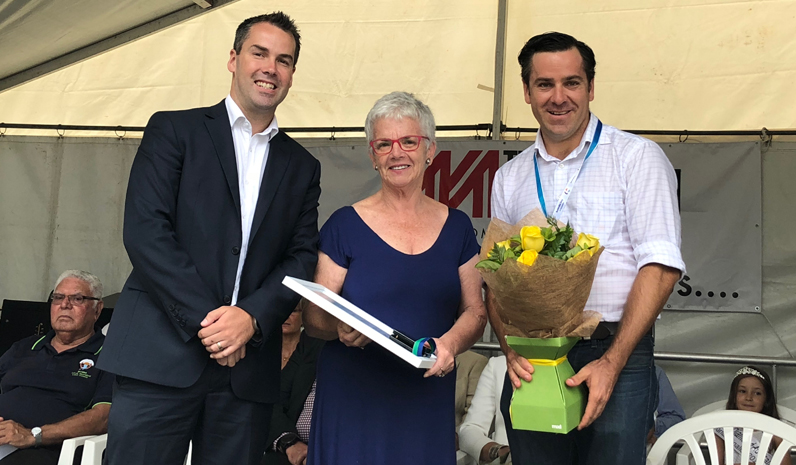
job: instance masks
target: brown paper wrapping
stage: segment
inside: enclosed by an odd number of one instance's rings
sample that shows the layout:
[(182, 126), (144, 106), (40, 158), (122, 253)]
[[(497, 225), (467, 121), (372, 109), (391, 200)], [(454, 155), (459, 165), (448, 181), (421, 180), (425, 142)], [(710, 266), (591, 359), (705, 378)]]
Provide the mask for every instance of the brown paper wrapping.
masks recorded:
[[(599, 258), (605, 248), (601, 247), (590, 259), (560, 260), (544, 255), (539, 255), (534, 265), (529, 267), (509, 259), (496, 271), (480, 269), (481, 275), (497, 301), (497, 311), (505, 327), (506, 335), (513, 336), (541, 338), (562, 337), (586, 337), (591, 335), (601, 319), (600, 313), (584, 309), (590, 293)], [(494, 218), (489, 225), (482, 243), (481, 258), (485, 259), (495, 243), (519, 234), (523, 226), (549, 226), (543, 214), (536, 208), (513, 226)]]

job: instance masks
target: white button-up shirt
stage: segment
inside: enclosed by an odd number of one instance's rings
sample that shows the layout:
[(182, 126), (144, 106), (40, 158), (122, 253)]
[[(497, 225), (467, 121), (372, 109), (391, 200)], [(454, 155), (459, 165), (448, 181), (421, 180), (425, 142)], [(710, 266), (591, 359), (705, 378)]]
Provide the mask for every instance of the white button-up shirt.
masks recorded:
[(275, 116), (270, 124), (263, 132), (252, 135), (252, 128), (251, 124), (231, 97), (227, 96), (225, 102), (231, 126), (235, 152), (240, 196), (242, 237), (239, 259), (231, 305), (235, 305), (238, 298), (241, 274), (244, 266), (250, 240), (251, 228), (260, 190), (264, 170), (267, 162), (271, 140), (278, 132), (277, 120)]
[[(681, 227), (678, 203), (676, 175), (670, 162), (659, 146), (649, 140), (603, 124), (601, 136), (595, 149), (584, 165), (558, 220), (570, 223), (577, 233), (582, 232), (596, 236), (605, 249), (601, 256), (586, 309), (601, 312), (603, 321), (615, 322), (620, 320), (632, 285), (640, 268), (653, 262), (686, 271), (680, 250), (681, 240)], [(598, 120), (592, 113), (588, 126), (578, 147), (562, 161), (548, 154), (540, 134), (535, 143), (499, 169), (494, 179), (491, 202), (493, 216), (514, 225), (531, 211), (540, 207), (533, 158), (536, 151), (540, 178), (548, 214), (552, 214), (558, 200), (571, 177), (581, 165), (593, 139)]]

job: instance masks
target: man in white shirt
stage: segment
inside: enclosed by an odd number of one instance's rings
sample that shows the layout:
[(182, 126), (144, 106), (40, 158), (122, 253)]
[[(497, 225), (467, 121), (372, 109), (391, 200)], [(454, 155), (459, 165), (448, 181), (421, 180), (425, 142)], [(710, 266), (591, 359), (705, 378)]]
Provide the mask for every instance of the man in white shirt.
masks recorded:
[(117, 375), (113, 395), (114, 405), (109, 417), (107, 458), (109, 464), (182, 464), (192, 440), (194, 463), (259, 464), (266, 446), (268, 424), (280, 390), (281, 326), (296, 305), (299, 297), (280, 283), (286, 275), (312, 280), (317, 257), (317, 209), (320, 192), (320, 166), (317, 160), (279, 129), (274, 111), (287, 95), (300, 51), (300, 36), (290, 17), (279, 12), (246, 19), (238, 27), (227, 67), (232, 74), (231, 94), (222, 102), (207, 108), (155, 113), (149, 122), (132, 166), (125, 207), (124, 242), (134, 268), (118, 300), (98, 367)]
[(532, 37), (519, 53), (524, 96), (540, 126), (535, 144), (504, 165), (496, 174), (492, 194), (492, 216), (513, 224), (535, 208), (564, 222), (570, 222), (576, 231), (593, 234), (604, 247), (586, 309), (601, 312), (603, 320), (591, 339), (579, 342), (568, 354), (576, 375), (566, 382), (569, 386), (584, 385), (588, 388), (588, 403), (579, 427), (566, 435), (512, 430), (508, 408), (513, 386), (520, 387), (520, 379), (532, 381), (533, 366), (504, 344), (502, 324), (496, 313), (494, 298), (487, 289), (487, 308), (507, 359), (507, 375), (501, 403), (514, 464), (643, 464), (645, 459), (645, 437), (652, 424), (656, 388), (651, 327), (685, 267), (680, 252), (680, 225), (674, 169), (660, 148), (652, 142), (603, 124), (588, 109), (594, 97), (595, 57), (589, 46), (566, 34), (552, 32)]

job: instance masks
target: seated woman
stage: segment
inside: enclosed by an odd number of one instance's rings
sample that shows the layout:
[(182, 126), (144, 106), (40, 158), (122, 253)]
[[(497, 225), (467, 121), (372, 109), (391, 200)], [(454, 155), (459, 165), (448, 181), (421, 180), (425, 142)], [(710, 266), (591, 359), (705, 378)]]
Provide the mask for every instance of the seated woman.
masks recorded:
[[(737, 371), (731, 385), (729, 396), (726, 407), (727, 410), (741, 410), (759, 413), (780, 419), (777, 409), (775, 396), (769, 375), (763, 370), (753, 366), (746, 366)], [(763, 461), (758, 461), (760, 444), (759, 436), (757, 432), (752, 438), (749, 461), (749, 465), (771, 465), (772, 452), (781, 442), (781, 438), (775, 436), (772, 440), (772, 445), (766, 453)], [(742, 433), (742, 428), (735, 428), (733, 434), (734, 464), (741, 463)], [(725, 448), (723, 428), (714, 429), (719, 452), (720, 465), (724, 465), (724, 455), (720, 453)], [(791, 465), (790, 454), (786, 454), (780, 465)]]
[(361, 464), (455, 464), (454, 388), (456, 376), (446, 376), (454, 370), (454, 357), (468, 348), (482, 335), (487, 316), (481, 295), (482, 280), (475, 267), (479, 250), (470, 219), (462, 212), (448, 207), (426, 196), (421, 189), (425, 172), (436, 153), (434, 117), (428, 107), (408, 93), (396, 92), (379, 99), (366, 118), (365, 129), (370, 148), (370, 160), (381, 179), (381, 189), (372, 196), (335, 212), (321, 229), (316, 281), (337, 293), (391, 327), (416, 340), (431, 336), (436, 344), (436, 363), (424, 373), (368, 340), (365, 336), (311, 304), (305, 313), (305, 326), (311, 335), (328, 340), (318, 361), (317, 391), (307, 462), (314, 465)]
[(310, 423), (313, 407), (317, 356), (325, 341), (308, 336), (302, 329), (302, 312), (307, 303), (303, 298), (282, 326), (282, 361), (280, 402), (274, 405), (269, 431), (268, 446), (261, 465), (302, 465), (306, 460)]

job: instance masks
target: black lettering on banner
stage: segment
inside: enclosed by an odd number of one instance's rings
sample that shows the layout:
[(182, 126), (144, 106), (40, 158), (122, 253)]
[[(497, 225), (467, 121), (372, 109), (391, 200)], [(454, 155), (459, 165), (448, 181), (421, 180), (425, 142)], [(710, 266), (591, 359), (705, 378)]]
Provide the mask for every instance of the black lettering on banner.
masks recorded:
[(685, 275), (678, 283), (683, 289), (677, 291), (678, 294), (684, 297), (689, 296), (692, 292), (692, 287), (686, 283), (690, 280), (689, 276)]
[[(702, 297), (703, 293), (700, 289), (695, 291), (693, 286), (687, 283), (692, 279), (687, 274), (677, 283), (682, 289), (676, 290), (680, 296), (687, 297), (693, 293), (696, 297)], [(707, 291), (707, 298), (719, 297), (723, 299), (728, 297), (728, 292), (724, 291), (715, 292), (713, 291)], [(736, 299), (739, 298), (739, 293), (736, 291), (731, 293), (732, 298)]]

